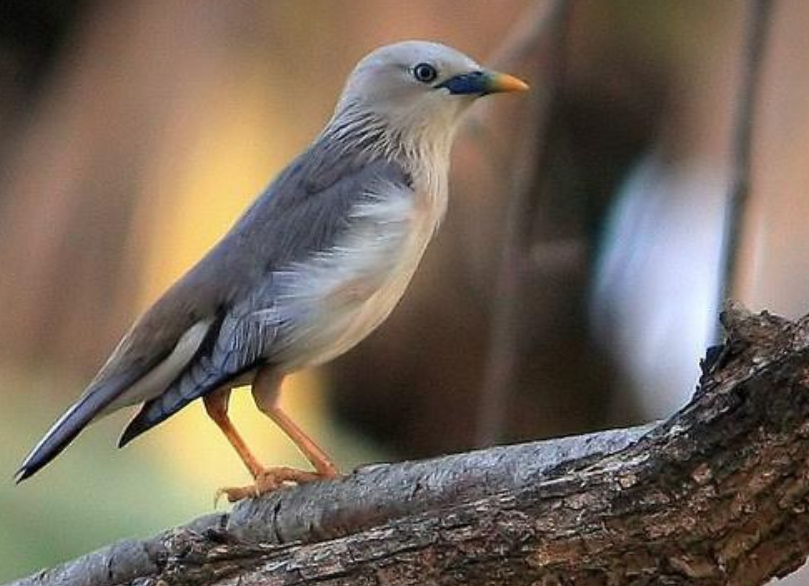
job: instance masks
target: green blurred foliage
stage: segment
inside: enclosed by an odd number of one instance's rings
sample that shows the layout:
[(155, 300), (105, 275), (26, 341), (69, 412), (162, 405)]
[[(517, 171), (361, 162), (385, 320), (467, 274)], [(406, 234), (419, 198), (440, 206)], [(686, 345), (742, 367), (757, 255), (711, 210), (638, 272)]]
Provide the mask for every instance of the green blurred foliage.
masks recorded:
[[(0, 421), (4, 449), (0, 450), (0, 469), (5, 477), (0, 482), (0, 580), (8, 580), (62, 560), (68, 559), (126, 537), (145, 536), (208, 511), (213, 507), (209, 492), (206, 503), (193, 487), (185, 484), (168, 470), (159, 468), (140, 446), (121, 454), (114, 447), (122, 422), (122, 416), (114, 416), (95, 425), (88, 433), (93, 438), (81, 437), (69, 451), (69, 456), (22, 484), (14, 485), (11, 475), (27, 451), (32, 437), (44, 432), (53, 420), (53, 414), (63, 407), (52, 390), (57, 379), (27, 379), (21, 376), (0, 375), (0, 395), (3, 399)], [(22, 393), (4, 392), (11, 387), (18, 389), (22, 386), (27, 391)], [(77, 383), (71, 383), (78, 393), (81, 388)]]

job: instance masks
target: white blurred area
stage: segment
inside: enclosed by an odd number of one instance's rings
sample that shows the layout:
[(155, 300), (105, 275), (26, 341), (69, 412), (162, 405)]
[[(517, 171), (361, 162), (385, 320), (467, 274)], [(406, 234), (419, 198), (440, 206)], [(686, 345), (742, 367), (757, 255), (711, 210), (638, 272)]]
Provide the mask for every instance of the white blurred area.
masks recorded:
[[(680, 89), (682, 98), (654, 152), (638, 162), (620, 189), (608, 217), (590, 301), (590, 314), (599, 340), (618, 362), (625, 385), (612, 402), (618, 418), (629, 400), (645, 418), (665, 417), (689, 398), (699, 374), (697, 363), (713, 340), (717, 314), (719, 263), (728, 186), (731, 118), (738, 76), (742, 29), (741, 11), (736, 11), (696, 42), (696, 53), (708, 57), (695, 61)], [(740, 254), (740, 283), (733, 296), (755, 310), (765, 309), (794, 318), (809, 312), (809, 187), (809, 78), (806, 74), (804, 57), (809, 51), (809, 37), (805, 33), (809, 5), (795, 1), (780, 3), (775, 11), (757, 111), (752, 173), (753, 185)]]
[(621, 368), (625, 385), (612, 397), (612, 416), (619, 420), (627, 400), (649, 419), (663, 418), (676, 411), (689, 399), (699, 374), (697, 364), (714, 335), (717, 306), (726, 183), (715, 168), (704, 165), (674, 167), (666, 164), (659, 155), (651, 155), (637, 166), (620, 191), (606, 225), (600, 259), (597, 265), (590, 305), (594, 333)]

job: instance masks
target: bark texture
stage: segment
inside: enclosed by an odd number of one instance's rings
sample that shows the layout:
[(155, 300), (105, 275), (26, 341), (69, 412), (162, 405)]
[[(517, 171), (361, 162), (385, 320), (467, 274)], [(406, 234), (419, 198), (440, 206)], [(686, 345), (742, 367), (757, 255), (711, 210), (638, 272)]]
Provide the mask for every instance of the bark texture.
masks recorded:
[(229, 514), (214, 514), (146, 541), (123, 542), (13, 583), (17, 586), (189, 585), (314, 584), (343, 585), (618, 585), (756, 585), (800, 567), (809, 551), (809, 516), (806, 511), (809, 488), (809, 316), (795, 323), (765, 313), (754, 315), (734, 305), (722, 315), (729, 336), (725, 345), (708, 351), (699, 386), (691, 402), (665, 422), (636, 428), (488, 450), (423, 461), (363, 468), (343, 480), (288, 489), (263, 499), (242, 503)]

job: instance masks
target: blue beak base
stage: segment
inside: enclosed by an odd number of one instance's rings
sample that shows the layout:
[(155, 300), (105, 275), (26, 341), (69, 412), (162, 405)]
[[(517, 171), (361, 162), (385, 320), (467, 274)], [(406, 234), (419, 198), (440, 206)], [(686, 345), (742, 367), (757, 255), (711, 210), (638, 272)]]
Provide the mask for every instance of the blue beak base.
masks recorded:
[(446, 88), (452, 95), (484, 95), (486, 91), (485, 74), (481, 71), (469, 73), (455, 76), (446, 80), (435, 87), (439, 88)]
[(485, 71), (476, 71), (455, 76), (435, 86), (437, 88), (446, 88), (452, 95), (473, 95), (482, 96), (493, 93), (520, 91), (524, 91), (530, 88), (527, 84), (517, 78), (507, 74)]

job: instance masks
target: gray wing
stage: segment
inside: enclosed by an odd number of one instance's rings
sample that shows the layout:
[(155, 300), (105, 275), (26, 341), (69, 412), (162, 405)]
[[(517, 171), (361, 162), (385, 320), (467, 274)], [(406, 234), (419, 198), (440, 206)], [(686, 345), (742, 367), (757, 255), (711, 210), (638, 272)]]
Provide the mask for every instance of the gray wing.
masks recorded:
[[(381, 182), (410, 186), (410, 178), (399, 165), (379, 159), (360, 166), (345, 169), (345, 173), (325, 186), (321, 183), (312, 183), (305, 164), (291, 167), (263, 202), (253, 206), (245, 216), (245, 225), (237, 225), (221, 244), (225, 249), (218, 254), (231, 254), (225, 243), (238, 240), (241, 256), (232, 259), (231, 265), (246, 263), (238, 273), (252, 275), (242, 281), (240, 290), (212, 328), (199, 352), (167, 390), (146, 403), (124, 432), (119, 445), (124, 445), (145, 431), (163, 421), (193, 400), (211, 392), (261, 365), (270, 353), (270, 348), (278, 333), (278, 324), (272, 319), (271, 278), (274, 270), (305, 259), (318, 252), (330, 249), (351, 224), (351, 212), (363, 199), (373, 197), (373, 187)], [(209, 278), (216, 279), (228, 278), (220, 274)]]

